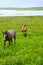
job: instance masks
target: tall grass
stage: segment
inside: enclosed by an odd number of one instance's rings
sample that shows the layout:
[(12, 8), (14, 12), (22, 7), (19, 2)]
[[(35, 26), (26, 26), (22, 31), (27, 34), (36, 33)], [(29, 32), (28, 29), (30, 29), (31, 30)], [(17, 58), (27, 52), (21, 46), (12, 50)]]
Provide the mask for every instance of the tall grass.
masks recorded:
[[(43, 65), (43, 16), (28, 16), (22, 17), (24, 16), (20, 17), (19, 16), (17, 17), (0, 17), (0, 65)], [(10, 30), (8, 29), (12, 29), (16, 30), (16, 35), (17, 33), (16, 38), (16, 44), (13, 43), (13, 42), (9, 45), (7, 41), (6, 46), (5, 50), (4, 48), (3, 35), (3, 33), (2, 32), (6, 30)], [(27, 33), (28, 33), (27, 37), (24, 37), (21, 31), (21, 28), (23, 24), (26, 24), (28, 29)]]

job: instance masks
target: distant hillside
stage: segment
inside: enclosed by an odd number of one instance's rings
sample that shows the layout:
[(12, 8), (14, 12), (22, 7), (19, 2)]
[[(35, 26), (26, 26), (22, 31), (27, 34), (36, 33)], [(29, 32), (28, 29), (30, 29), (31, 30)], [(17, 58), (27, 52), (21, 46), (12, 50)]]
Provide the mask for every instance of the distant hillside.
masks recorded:
[(0, 10), (4, 9), (8, 10), (12, 10), (10, 9), (15, 10), (43, 10), (43, 7), (33, 7), (29, 8), (0, 8)]

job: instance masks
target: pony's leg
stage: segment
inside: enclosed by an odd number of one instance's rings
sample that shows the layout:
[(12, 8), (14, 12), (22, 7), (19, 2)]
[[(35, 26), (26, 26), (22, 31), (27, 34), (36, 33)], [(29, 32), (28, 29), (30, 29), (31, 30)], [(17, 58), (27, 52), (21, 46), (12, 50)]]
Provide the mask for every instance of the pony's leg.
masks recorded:
[(12, 43), (12, 38), (11, 41)]
[(5, 50), (6, 41), (4, 39), (4, 48)]
[(14, 36), (14, 43), (16, 43), (16, 36)]
[(25, 35), (26, 37), (27, 35), (27, 30)]
[(24, 37), (28, 36), (27, 35), (27, 31), (23, 32)]
[(10, 39), (9, 41), (9, 46), (10, 44)]

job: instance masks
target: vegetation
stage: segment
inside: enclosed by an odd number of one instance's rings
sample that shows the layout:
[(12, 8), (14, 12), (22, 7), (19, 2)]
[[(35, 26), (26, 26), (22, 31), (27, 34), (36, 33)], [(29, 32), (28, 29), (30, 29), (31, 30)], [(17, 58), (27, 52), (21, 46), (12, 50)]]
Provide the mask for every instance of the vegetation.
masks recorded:
[(0, 8), (0, 10), (4, 10), (2, 9), (9, 10), (43, 10), (43, 7), (32, 7), (28, 8)]
[[(26, 16), (28, 17), (24, 16), (26, 17), (20, 16), (22, 17), (17, 16), (19, 17), (0, 17), (0, 65), (43, 65), (43, 16)], [(16, 30), (17, 33), (16, 38), (17, 36), (16, 40), (16, 44), (13, 43), (13, 42), (9, 45), (7, 41), (6, 46), (5, 50), (4, 48), (3, 35), (3, 33), (2, 32), (6, 30), (10, 30), (8, 29), (12, 29)], [(28, 28), (27, 35), (28, 33), (27, 37), (24, 37), (21, 31), (21, 28), (23, 24), (27, 24)]]

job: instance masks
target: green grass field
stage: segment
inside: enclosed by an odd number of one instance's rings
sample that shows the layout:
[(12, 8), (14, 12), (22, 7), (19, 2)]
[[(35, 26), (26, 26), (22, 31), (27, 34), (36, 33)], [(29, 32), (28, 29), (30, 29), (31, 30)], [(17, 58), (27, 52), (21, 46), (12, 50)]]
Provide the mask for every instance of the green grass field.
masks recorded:
[[(24, 16), (26, 17), (20, 16), (22, 17), (17, 16), (19, 17), (0, 17), (0, 65), (43, 65), (43, 16), (26, 16), (28, 17)], [(10, 30), (8, 29), (12, 29), (16, 30), (17, 35), (16, 36), (16, 44), (12, 43), (9, 45), (7, 41), (6, 45), (6, 48), (4, 49), (3, 35), (2, 32), (6, 30)], [(27, 35), (28, 33), (27, 37), (24, 37), (21, 31), (21, 27), (24, 23), (25, 24), (29, 27), (28, 28)]]

